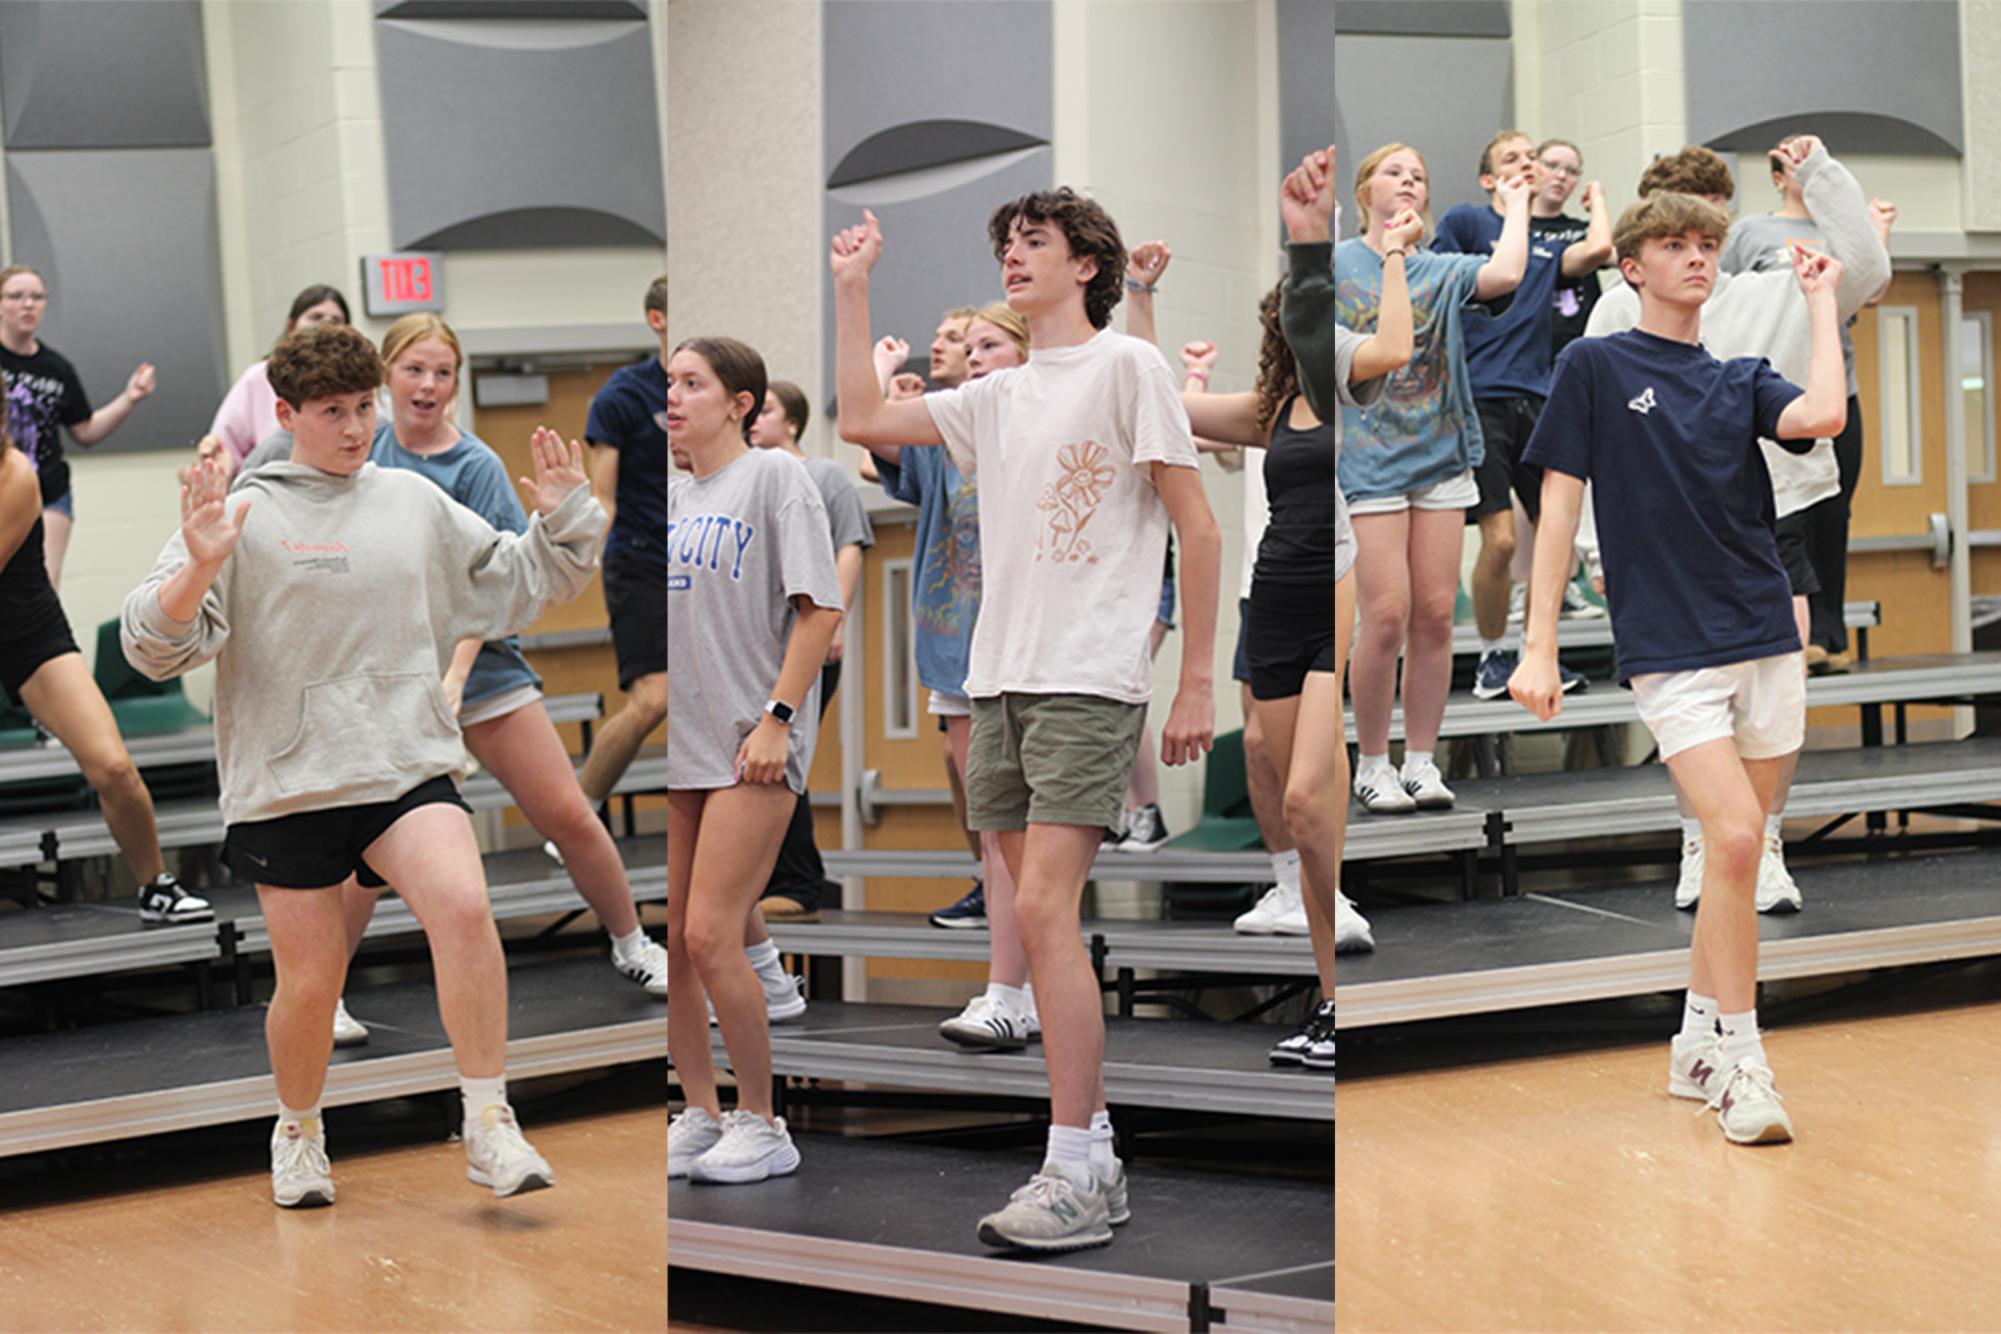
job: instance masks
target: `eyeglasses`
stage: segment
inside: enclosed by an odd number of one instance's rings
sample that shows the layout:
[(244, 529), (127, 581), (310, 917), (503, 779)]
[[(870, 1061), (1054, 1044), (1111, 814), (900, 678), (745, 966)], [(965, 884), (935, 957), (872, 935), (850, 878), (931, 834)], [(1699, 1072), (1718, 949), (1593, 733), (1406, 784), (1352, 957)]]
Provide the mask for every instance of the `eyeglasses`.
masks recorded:
[(0, 301), (12, 304), (37, 304), (46, 303), (47, 298), (45, 293), (37, 292), (17, 292), (0, 295)]
[(1575, 178), (1582, 173), (1580, 168), (1543, 161), (1539, 164), (1544, 172), (1553, 175), (1561, 175)]

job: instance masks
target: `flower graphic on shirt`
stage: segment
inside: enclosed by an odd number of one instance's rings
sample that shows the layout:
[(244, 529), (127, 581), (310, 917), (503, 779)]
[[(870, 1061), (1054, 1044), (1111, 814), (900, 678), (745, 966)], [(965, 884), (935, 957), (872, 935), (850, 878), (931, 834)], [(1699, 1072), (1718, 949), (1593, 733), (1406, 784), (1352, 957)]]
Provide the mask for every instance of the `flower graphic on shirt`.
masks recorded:
[(6, 376), (5, 405), (6, 430), (30, 462), (39, 466), (37, 403), (32, 389), (22, 377)]
[(1082, 534), (1117, 478), (1109, 449), (1093, 440), (1065, 446), (1058, 452), (1059, 478), (1042, 491), (1037, 508), (1050, 516), (1043, 529), (1038, 531), (1037, 560), (1046, 554), (1057, 560), (1097, 562), (1090, 543)]

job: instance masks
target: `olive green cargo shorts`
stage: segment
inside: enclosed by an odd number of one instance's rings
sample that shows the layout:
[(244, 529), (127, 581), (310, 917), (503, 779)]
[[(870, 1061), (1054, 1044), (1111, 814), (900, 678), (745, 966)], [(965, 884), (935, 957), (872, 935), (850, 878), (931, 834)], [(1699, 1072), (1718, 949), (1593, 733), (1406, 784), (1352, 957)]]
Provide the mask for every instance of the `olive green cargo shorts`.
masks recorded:
[(965, 780), (969, 826), (976, 831), (1019, 831), (1030, 823), (1096, 826), (1115, 831), (1123, 826), (1124, 794), (1128, 786), (1146, 718), (1146, 706), (1080, 694), (1005, 694), (972, 700), (972, 725)]

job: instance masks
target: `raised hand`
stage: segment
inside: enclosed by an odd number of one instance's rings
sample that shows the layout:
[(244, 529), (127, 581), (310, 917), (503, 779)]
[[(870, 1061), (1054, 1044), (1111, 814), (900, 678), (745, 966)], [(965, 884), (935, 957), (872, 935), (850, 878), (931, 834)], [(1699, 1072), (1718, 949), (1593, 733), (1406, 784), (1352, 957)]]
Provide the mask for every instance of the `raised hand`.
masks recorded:
[(1156, 286), (1172, 259), (1172, 251), (1165, 241), (1156, 240), (1143, 243), (1129, 252), (1126, 277), (1131, 281), (1148, 286)]
[(1501, 179), (1494, 189), (1499, 198), (1504, 211), (1512, 211), (1518, 204), (1525, 206), (1532, 192), (1529, 176), (1525, 174)]
[(1795, 167), (1805, 162), (1815, 151), (1824, 145), (1817, 135), (1800, 135), (1787, 144), (1783, 151)]
[(1887, 232), (1894, 225), (1899, 211), (1897, 205), (1892, 201), (1876, 198), (1870, 200), (1868, 207), (1871, 219), (1880, 231)]
[(874, 363), (879, 381), (884, 381), (905, 364), (910, 355), (910, 345), (906, 341), (890, 335), (886, 335), (877, 341), (873, 350)]
[(1843, 270), (1842, 265), (1832, 255), (1795, 243), (1790, 248), (1793, 267), (1801, 292), (1810, 300), (1819, 295), (1834, 296)]
[(531, 448), (535, 469), (534, 479), (520, 478), (519, 483), (536, 511), (546, 516), (555, 510), (570, 493), (587, 482), (580, 443), (572, 440), (565, 449), (561, 433), (545, 427), (537, 427), (531, 438)]
[(896, 375), (890, 382), (886, 395), (888, 401), (899, 401), (923, 397), (927, 390), (924, 379), (914, 373), (904, 372)]
[(1424, 234), (1424, 222), (1422, 216), (1412, 209), (1406, 207), (1391, 218), (1386, 226), (1385, 239), (1386, 248), (1402, 247), (1407, 250), (1414, 250)]
[(1584, 186), (1581, 197), (1583, 206), (1588, 210), (1601, 207), (1605, 204), (1604, 192), (1601, 182), (1593, 180), (1589, 182)]
[(864, 223), (846, 228), (836, 234), (832, 241), (831, 266), (835, 280), (858, 280), (866, 277), (882, 252), (883, 239), (878, 220), (872, 211), (864, 210)]
[(1281, 215), (1287, 230), (1288, 240), (1296, 244), (1325, 241), (1330, 238), (1333, 203), (1334, 151), (1331, 147), (1306, 154), (1299, 166), (1284, 179), (1280, 195)]
[(125, 390), (128, 399), (135, 404), (149, 396), (156, 388), (156, 372), (152, 364), (142, 362), (129, 377)]
[(233, 551), (241, 535), (245, 517), (250, 506), (248, 498), (231, 513), (227, 501), (231, 474), (213, 457), (203, 459), (191, 466), (180, 488), (181, 532), (191, 560), (198, 565), (219, 566)]
[(1188, 374), (1201, 376), (1206, 380), (1219, 359), (1219, 350), (1213, 342), (1205, 340), (1187, 342), (1180, 351), (1180, 357)]

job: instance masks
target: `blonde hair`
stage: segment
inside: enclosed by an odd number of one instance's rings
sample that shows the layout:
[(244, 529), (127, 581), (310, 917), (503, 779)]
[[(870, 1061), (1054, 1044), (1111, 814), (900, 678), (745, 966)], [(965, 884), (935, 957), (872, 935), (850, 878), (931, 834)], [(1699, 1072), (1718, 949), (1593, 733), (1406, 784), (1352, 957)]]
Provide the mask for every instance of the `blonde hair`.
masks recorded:
[(32, 275), (42, 280), (46, 288), (46, 279), (39, 270), (32, 266), (18, 263), (8, 265), (0, 270), (0, 287), (4, 287), (5, 283), (13, 277), (25, 274)]
[(388, 379), (391, 368), (397, 359), (414, 344), (429, 338), (437, 338), (451, 347), (455, 358), (453, 399), (457, 397), (457, 383), (462, 377), (464, 358), (462, 346), (452, 328), (433, 312), (417, 312), (402, 316), (384, 333), (381, 348), (384, 384)]
[(1427, 234), (1430, 228), (1428, 183), (1429, 170), (1424, 158), (1418, 150), (1400, 142), (1391, 142), (1380, 147), (1362, 160), (1354, 181), (1354, 196), (1362, 222), (1362, 228), (1365, 232), (1371, 224), (1371, 213), (1366, 202), (1366, 192), (1369, 182), (1389, 157), (1398, 152), (1408, 152), (1417, 159), (1426, 177), (1426, 211), (1422, 214)]
[(999, 301), (977, 310), (968, 311), (969, 320), (978, 320), (995, 326), (1008, 336), (1024, 359), (1028, 356), (1030, 343), (1029, 330), (1024, 318), (1007, 305), (1005, 301)]

